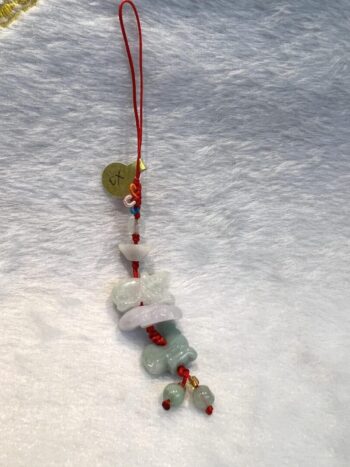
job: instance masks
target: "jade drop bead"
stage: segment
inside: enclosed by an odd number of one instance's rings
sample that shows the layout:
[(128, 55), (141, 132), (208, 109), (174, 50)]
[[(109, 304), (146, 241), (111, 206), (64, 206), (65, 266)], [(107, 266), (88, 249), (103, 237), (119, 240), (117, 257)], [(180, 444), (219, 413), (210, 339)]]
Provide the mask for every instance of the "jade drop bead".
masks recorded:
[(163, 399), (166, 400), (170, 400), (171, 406), (175, 407), (179, 406), (183, 402), (185, 395), (185, 390), (180, 384), (174, 383), (169, 383), (165, 388), (163, 392)]
[(206, 410), (207, 407), (213, 404), (215, 398), (213, 393), (211, 391), (208, 386), (203, 385), (199, 385), (193, 392), (193, 397), (194, 403), (197, 408), (201, 410)]

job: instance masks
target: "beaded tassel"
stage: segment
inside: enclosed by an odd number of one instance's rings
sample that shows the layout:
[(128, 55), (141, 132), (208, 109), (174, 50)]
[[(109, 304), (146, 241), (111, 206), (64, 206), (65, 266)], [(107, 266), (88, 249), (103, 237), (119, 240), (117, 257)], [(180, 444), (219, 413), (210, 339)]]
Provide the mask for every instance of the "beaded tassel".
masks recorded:
[[(112, 295), (114, 303), (122, 315), (119, 321), (119, 328), (123, 331), (129, 331), (140, 327), (145, 329), (151, 342), (144, 350), (142, 354), (142, 363), (147, 372), (152, 375), (161, 375), (168, 372), (181, 378), (180, 382), (167, 384), (163, 392), (163, 400), (162, 405), (165, 410), (182, 405), (187, 391), (191, 393), (195, 406), (210, 415), (213, 411), (214, 396), (208, 387), (200, 385), (198, 380), (195, 376), (191, 376), (188, 367), (197, 357), (197, 353), (189, 344), (187, 340), (175, 326), (175, 321), (182, 317), (182, 312), (175, 304), (174, 297), (168, 292), (169, 282), (169, 276), (165, 271), (152, 274), (140, 273), (140, 262), (144, 260), (150, 250), (149, 246), (141, 242), (141, 236), (144, 230), (141, 217), (142, 195), (142, 186), (140, 180), (141, 171), (144, 167), (141, 159), (143, 108), (142, 36), (140, 19), (136, 8), (131, 0), (123, 0), (119, 7), (119, 18), (130, 67), (132, 81), (133, 101), (137, 135), (137, 158), (135, 167), (114, 163), (106, 168), (103, 175), (103, 182), (105, 187), (111, 194), (120, 195), (123, 191), (123, 186), (115, 185), (122, 178), (121, 171), (125, 172), (124, 179), (129, 179), (132, 167), (135, 173), (127, 193), (124, 197), (124, 204), (129, 210), (131, 214), (128, 225), (131, 242), (118, 244), (120, 251), (131, 264), (132, 277), (120, 280), (113, 289)], [(134, 65), (123, 20), (123, 6), (128, 3), (132, 9), (136, 19), (139, 37), (139, 87), (140, 101), (138, 106), (137, 99), (136, 78)]]

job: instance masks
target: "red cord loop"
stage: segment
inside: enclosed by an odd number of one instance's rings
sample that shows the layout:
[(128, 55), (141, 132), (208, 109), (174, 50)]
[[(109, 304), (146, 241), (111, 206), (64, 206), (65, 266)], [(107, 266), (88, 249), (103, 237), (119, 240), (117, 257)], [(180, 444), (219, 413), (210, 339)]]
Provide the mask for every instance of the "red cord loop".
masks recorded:
[[(141, 170), (140, 168), (142, 140), (143, 124), (143, 74), (142, 51), (142, 35), (141, 24), (137, 9), (131, 0), (122, 0), (119, 6), (119, 19), (129, 64), (132, 82), (133, 105), (137, 136), (137, 156), (136, 171), (134, 183), (137, 188), (137, 194), (139, 195), (134, 198), (139, 207), (141, 204), (141, 185), (139, 182)], [(139, 106), (137, 102), (137, 90), (135, 69), (127, 35), (124, 24), (123, 15), (123, 8), (125, 4), (130, 4), (136, 19), (138, 32), (138, 47), (139, 77)], [(134, 196), (132, 192), (130, 193)]]

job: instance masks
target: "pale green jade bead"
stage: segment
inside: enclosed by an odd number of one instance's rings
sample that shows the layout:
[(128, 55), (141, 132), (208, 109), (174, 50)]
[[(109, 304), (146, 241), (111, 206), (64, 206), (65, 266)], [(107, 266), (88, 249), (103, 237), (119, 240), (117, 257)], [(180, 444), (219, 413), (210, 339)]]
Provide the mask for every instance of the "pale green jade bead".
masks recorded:
[(165, 388), (163, 392), (163, 400), (170, 400), (170, 403), (172, 407), (177, 407), (181, 405), (184, 400), (185, 396), (185, 390), (180, 384), (176, 383), (169, 383)]
[(193, 392), (193, 400), (196, 407), (201, 410), (206, 410), (208, 406), (212, 405), (215, 399), (214, 395), (211, 391), (208, 386), (203, 385), (199, 385)]
[(131, 234), (137, 234), (144, 235), (145, 230), (144, 225), (144, 223), (142, 219), (135, 219), (134, 215), (129, 218), (128, 225), (128, 232)]

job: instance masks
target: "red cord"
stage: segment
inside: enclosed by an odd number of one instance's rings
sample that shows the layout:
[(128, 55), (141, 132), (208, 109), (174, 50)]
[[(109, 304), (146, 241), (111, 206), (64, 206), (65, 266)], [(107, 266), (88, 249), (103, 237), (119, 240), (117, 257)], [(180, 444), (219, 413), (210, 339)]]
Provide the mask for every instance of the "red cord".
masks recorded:
[(177, 370), (178, 375), (181, 377), (182, 377), (182, 382), (180, 383), (184, 388), (190, 376), (190, 371), (185, 366), (181, 365), (180, 365)]
[[(119, 6), (119, 20), (124, 41), (130, 69), (132, 84), (133, 105), (137, 136), (137, 156), (135, 176), (133, 182), (130, 186), (130, 192), (137, 208), (137, 212), (134, 213), (135, 219), (139, 219), (141, 215), (140, 213), (142, 201), (142, 187), (140, 181), (141, 169), (140, 171), (143, 126), (143, 75), (142, 52), (142, 32), (140, 18), (136, 7), (131, 0), (122, 0)], [(139, 48), (138, 52), (139, 72), (139, 106), (137, 102), (137, 90), (135, 69), (127, 35), (124, 24), (123, 15), (123, 8), (125, 4), (130, 4), (136, 19), (138, 32), (138, 40)], [(166, 339), (156, 330), (154, 326), (149, 326), (146, 330), (153, 343), (162, 347), (167, 344)], [(139, 261), (132, 261), (133, 277), (139, 278)], [(134, 244), (138, 244), (140, 240), (140, 234), (133, 234), (132, 237)]]
[[(143, 120), (143, 76), (142, 53), (142, 35), (141, 24), (138, 12), (134, 3), (130, 0), (122, 0), (119, 6), (119, 19), (130, 68), (132, 82), (133, 104), (137, 135), (137, 159), (135, 179), (137, 186), (140, 179), (140, 170), (141, 152), (142, 142)], [(136, 19), (139, 39), (139, 53), (138, 53), (140, 81), (139, 86), (140, 98), (139, 109), (138, 111), (137, 96), (136, 77), (135, 70), (126, 31), (125, 28), (123, 18), (123, 8), (125, 4), (129, 4), (133, 11)]]

